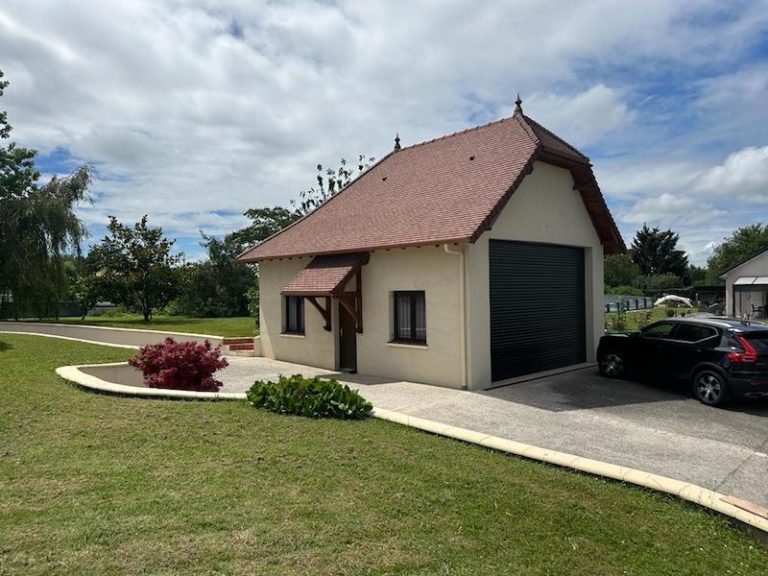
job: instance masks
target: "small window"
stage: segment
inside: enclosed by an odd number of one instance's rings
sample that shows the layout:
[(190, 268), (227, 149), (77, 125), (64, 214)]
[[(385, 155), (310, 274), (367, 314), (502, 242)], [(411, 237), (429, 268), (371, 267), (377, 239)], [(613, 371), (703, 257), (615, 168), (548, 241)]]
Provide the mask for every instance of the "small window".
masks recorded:
[(642, 330), (643, 336), (655, 338), (668, 338), (674, 327), (674, 324), (669, 322), (663, 322), (656, 324), (652, 325)]
[(304, 334), (305, 329), (304, 324), (304, 301), (302, 297), (290, 296), (284, 297), (285, 311), (284, 315), (285, 325), (284, 332), (289, 333)]
[(717, 332), (714, 328), (692, 324), (680, 323), (674, 339), (689, 342), (697, 342), (717, 336)]
[(425, 291), (399, 291), (394, 293), (394, 341), (410, 342), (422, 344), (426, 344), (426, 318)]

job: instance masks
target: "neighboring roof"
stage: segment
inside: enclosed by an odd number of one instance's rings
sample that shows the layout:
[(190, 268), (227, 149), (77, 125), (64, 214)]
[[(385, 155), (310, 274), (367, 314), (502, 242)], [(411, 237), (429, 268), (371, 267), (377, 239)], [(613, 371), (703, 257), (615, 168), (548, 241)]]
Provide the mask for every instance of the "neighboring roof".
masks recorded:
[(760, 257), (768, 252), (768, 247), (767, 249), (763, 249), (753, 254), (747, 258), (735, 265), (729, 268), (723, 272), (719, 275), (720, 278), (724, 278), (730, 273), (740, 267)]
[(601, 194), (587, 157), (525, 115), (519, 105), (512, 117), (391, 152), (349, 185), (313, 212), (240, 255), (238, 259), (247, 263), (272, 258), (367, 251), (376, 249), (474, 241), (491, 227), (511, 196), (537, 160), (568, 168), (572, 173), (606, 254), (625, 251), (624, 243)]
[(355, 271), (368, 262), (369, 253), (350, 253), (346, 254), (325, 255), (316, 257), (289, 282), (282, 291), (282, 295), (309, 296), (325, 296), (335, 294), (342, 290)]

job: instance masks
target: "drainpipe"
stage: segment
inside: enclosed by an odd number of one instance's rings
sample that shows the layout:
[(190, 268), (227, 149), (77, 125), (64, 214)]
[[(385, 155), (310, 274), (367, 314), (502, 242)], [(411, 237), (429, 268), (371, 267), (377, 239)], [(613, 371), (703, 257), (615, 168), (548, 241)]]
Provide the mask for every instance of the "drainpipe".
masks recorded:
[(459, 284), (461, 331), (461, 353), (462, 389), (468, 389), (467, 361), (467, 346), (466, 323), (465, 275), (465, 257), (463, 249), (459, 248), (459, 251), (451, 251), (448, 244), (444, 244), (444, 250), (446, 253), (458, 256), (459, 272)]

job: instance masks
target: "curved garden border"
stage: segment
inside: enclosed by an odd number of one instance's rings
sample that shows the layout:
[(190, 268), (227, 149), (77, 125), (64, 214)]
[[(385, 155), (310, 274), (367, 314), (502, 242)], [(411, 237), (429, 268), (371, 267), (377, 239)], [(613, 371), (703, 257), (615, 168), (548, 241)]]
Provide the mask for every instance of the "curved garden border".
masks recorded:
[(246, 400), (246, 393), (226, 392), (203, 392), (152, 388), (118, 383), (109, 381), (92, 374), (88, 374), (85, 370), (91, 369), (97, 371), (112, 369), (118, 370), (126, 367), (134, 370), (126, 361), (117, 363), (80, 365), (66, 366), (57, 368), (56, 373), (61, 377), (80, 386), (102, 392), (123, 395), (158, 398), (166, 398), (196, 400)]

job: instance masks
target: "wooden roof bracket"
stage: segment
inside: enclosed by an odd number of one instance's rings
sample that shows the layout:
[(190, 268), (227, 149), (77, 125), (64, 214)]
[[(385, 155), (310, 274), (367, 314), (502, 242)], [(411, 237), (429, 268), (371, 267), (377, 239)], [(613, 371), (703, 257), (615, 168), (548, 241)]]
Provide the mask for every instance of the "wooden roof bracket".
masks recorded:
[(306, 299), (316, 308), (323, 318), (325, 322), (324, 326), (324, 330), (331, 331), (331, 297), (324, 297), (325, 304), (324, 308), (319, 302), (316, 296), (307, 296)]
[(362, 292), (361, 269), (358, 267), (355, 271), (355, 276), (356, 288), (354, 292), (341, 292), (334, 295), (338, 300), (340, 304), (347, 310), (355, 321), (357, 333), (363, 333), (362, 306)]

